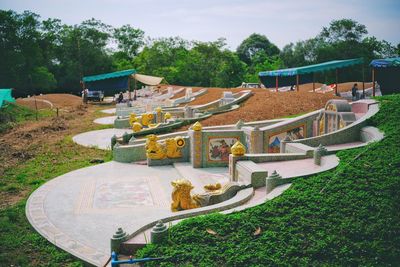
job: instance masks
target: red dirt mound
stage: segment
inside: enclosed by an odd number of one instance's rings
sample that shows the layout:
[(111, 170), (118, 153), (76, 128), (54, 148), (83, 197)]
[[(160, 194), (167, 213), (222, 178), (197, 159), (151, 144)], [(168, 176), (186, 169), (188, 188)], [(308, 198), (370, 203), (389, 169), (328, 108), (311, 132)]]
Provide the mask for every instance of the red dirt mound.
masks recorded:
[[(73, 108), (77, 107), (83, 103), (81, 97), (69, 94), (47, 94), (45, 95), (36, 96), (36, 104), (38, 107), (38, 109), (42, 109), (51, 108), (51, 103), (53, 106), (53, 108)], [(35, 100), (33, 96), (29, 98), (21, 98), (17, 99), (17, 103), (21, 105), (25, 106), (29, 108), (35, 109)]]

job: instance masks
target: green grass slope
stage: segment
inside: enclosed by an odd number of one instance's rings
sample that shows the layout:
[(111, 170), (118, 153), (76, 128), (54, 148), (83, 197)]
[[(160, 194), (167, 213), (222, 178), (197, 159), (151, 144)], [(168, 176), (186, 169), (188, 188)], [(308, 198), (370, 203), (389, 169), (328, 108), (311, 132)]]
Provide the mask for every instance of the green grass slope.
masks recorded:
[[(380, 110), (369, 122), (385, 132), (385, 138), (380, 142), (371, 144), (365, 147), (338, 153), (340, 163), (337, 169), (308, 178), (296, 180), (291, 187), (279, 197), (256, 207), (240, 212), (227, 215), (216, 214), (188, 219), (171, 228), (169, 242), (161, 246), (149, 245), (138, 252), (138, 257), (170, 257), (168, 261), (155, 263), (151, 266), (341, 266), (397, 266), (400, 262), (400, 114), (400, 95), (393, 95), (379, 98)], [(210, 234), (205, 229), (211, 229), (218, 234)], [(254, 234), (259, 226), (261, 230), (261, 234)]]

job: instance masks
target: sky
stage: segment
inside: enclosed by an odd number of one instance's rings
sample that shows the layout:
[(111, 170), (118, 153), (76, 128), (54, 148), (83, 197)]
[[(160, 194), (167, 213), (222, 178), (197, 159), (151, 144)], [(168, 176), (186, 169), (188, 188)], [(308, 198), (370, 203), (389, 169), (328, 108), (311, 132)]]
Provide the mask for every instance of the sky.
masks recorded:
[(370, 35), (390, 42), (395, 45), (400, 44), (400, 0), (287, 0), (272, 1), (268, 0), (120, 0), (0, 0), (0, 9), (21, 12), (29, 10), (40, 15), (42, 19), (53, 18), (61, 19), (63, 23), (74, 25), (91, 18), (98, 19), (107, 24), (117, 27), (127, 24), (143, 30), (146, 36), (152, 38), (178, 36), (188, 40), (207, 41), (214, 41), (221, 37), (226, 38), (226, 43), (231, 50), (235, 50), (240, 43), (252, 33), (264, 34), (268, 39), (280, 48), (287, 44), (315, 37), (324, 26), (328, 26), (331, 21), (336, 19), (349, 18), (367, 26)]

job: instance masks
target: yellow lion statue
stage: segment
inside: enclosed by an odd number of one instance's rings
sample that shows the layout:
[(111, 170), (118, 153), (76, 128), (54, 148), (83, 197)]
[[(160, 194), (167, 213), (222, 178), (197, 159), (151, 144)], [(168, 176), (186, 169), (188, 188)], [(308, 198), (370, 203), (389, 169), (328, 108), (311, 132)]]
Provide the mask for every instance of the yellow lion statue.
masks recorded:
[(156, 135), (152, 134), (147, 136), (146, 147), (145, 145), (147, 159), (148, 158), (153, 159), (164, 159), (166, 156), (166, 154), (163, 146), (157, 142), (158, 138)]
[(173, 187), (172, 197), (171, 210), (175, 212), (176, 211), (191, 209), (200, 207), (200, 204), (196, 197), (197, 197), (197, 195), (191, 196), (190, 191), (194, 188), (189, 180), (183, 179), (179, 179), (171, 182), (171, 183)]
[(165, 140), (166, 152), (168, 158), (178, 158), (182, 157), (181, 147), (182, 148), (185, 144), (185, 140), (181, 137), (180, 136), (173, 138), (169, 138)]
[(146, 114), (142, 114), (141, 121), (142, 119), (142, 123), (140, 123), (144, 126), (148, 126), (152, 121), (154, 117), (155, 116), (151, 113), (144, 113)]

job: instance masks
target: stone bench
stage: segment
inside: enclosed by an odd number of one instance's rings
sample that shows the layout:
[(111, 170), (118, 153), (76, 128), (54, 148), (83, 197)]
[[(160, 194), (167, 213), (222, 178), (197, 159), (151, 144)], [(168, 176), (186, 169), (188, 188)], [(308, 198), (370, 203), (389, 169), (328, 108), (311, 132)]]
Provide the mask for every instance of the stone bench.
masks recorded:
[(236, 181), (240, 181), (239, 180), (243, 181), (248, 182), (255, 188), (257, 188), (265, 186), (265, 180), (268, 175), (268, 172), (264, 169), (252, 161), (240, 161), (236, 163), (235, 177)]

